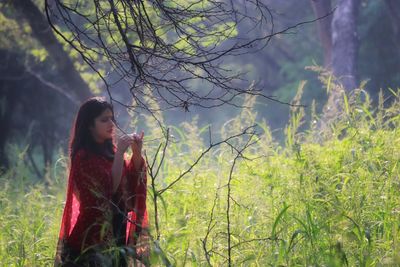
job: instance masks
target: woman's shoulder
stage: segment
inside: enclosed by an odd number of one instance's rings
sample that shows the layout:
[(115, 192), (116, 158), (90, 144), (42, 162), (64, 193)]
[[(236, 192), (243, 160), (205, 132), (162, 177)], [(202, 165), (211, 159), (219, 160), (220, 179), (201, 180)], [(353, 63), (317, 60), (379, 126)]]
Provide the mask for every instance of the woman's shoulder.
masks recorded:
[(81, 148), (76, 151), (73, 161), (78, 161), (83, 162), (81, 161), (90, 162), (95, 162), (99, 164), (102, 164), (106, 158), (86, 148)]
[(84, 148), (80, 148), (76, 151), (75, 156), (75, 158), (79, 159), (86, 158), (88, 156), (89, 156), (88, 150)]
[(84, 148), (79, 148), (76, 152), (73, 157), (71, 166), (77, 168), (81, 168), (98, 167), (100, 164), (98, 158), (95, 154), (88, 150)]

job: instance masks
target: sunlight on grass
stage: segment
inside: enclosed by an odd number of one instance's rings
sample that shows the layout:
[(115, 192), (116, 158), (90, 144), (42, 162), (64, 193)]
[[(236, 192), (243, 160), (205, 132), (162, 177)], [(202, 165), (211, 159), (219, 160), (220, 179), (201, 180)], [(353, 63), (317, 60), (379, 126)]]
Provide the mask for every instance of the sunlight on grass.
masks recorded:
[[(378, 108), (374, 109), (370, 106), (368, 95), (360, 93), (353, 98), (346, 96), (344, 114), (332, 124), (328, 135), (314, 143), (315, 131), (299, 132), (299, 125), (304, 116), (303, 110), (293, 110), (286, 131), (286, 146), (282, 147), (274, 141), (267, 123), (255, 121), (255, 111), (244, 110), (240, 115), (226, 123), (220, 131), (221, 137), (233, 134), (245, 126), (257, 123), (260, 134), (255, 144), (244, 155), (255, 159), (251, 161), (239, 160), (232, 175), (230, 218), (232, 261), (234, 265), (257, 266), (373, 266), (377, 265), (392, 266), (400, 265), (400, 185), (399, 168), (400, 150), (399, 117), (400, 105), (399, 92), (392, 91), (390, 105), (384, 105), (382, 97)], [(153, 246), (151, 260), (154, 266), (161, 266), (166, 258), (174, 266), (208, 266), (204, 247), (208, 252), (210, 263), (216, 266), (227, 265), (227, 182), (234, 154), (229, 146), (219, 146), (206, 155), (188, 175), (162, 194), (158, 203), (161, 238), (158, 244), (163, 252)], [(0, 266), (52, 266), (65, 194), (66, 169), (56, 173), (55, 182), (47, 188), (42, 183), (32, 184), (29, 180), (29, 173), (23, 164), (17, 162), (14, 168), (0, 177)], [(196, 118), (191, 122), (183, 123), (180, 128), (171, 127), (173, 135), (178, 139), (167, 148), (166, 157), (155, 186), (160, 190), (170, 183), (196, 159), (208, 142), (196, 133), (200, 132), (207, 137), (206, 129), (198, 126)], [(154, 232), (154, 206), (150, 197), (148, 204), (152, 230)], [(158, 144), (148, 144), (147, 155), (153, 155)], [(247, 98), (247, 104), (254, 105), (255, 99)], [(150, 140), (154, 137), (148, 133), (146, 137)], [(234, 140), (239, 145), (245, 140)]]

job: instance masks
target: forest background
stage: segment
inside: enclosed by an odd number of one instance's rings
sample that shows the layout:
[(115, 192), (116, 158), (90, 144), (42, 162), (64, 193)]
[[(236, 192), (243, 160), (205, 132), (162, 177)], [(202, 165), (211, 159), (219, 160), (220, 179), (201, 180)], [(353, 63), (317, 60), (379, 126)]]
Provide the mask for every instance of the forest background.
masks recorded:
[[(192, 106), (169, 110), (156, 114), (169, 129), (174, 141), (155, 162), (162, 168), (159, 177), (152, 175), (149, 190), (154, 240), (151, 260), (154, 265), (276, 265), (349, 266), (392, 265), (400, 262), (399, 194), (400, 184), (398, 167), (400, 146), (398, 128), (399, 116), (400, 52), (400, 3), (396, 1), (314, 1), (304, 0), (264, 1), (271, 11), (276, 29), (291, 29), (273, 37), (262, 50), (225, 57), (223, 64), (231, 69), (245, 72), (243, 87), (252, 84), (283, 102), (305, 105), (296, 107), (248, 95), (236, 100), (251, 108), (245, 110), (226, 105), (217, 110)], [(38, 266), (51, 265), (63, 205), (68, 166), (67, 147), (71, 126), (80, 100), (92, 95), (109, 96), (101, 79), (59, 35), (52, 33), (47, 23), (43, 0), (7, 1), (0, 2), (0, 51), (2, 62), (0, 80), (1, 125), (0, 138), (0, 162), (2, 166), (0, 220), (0, 263), (11, 266)], [(138, 115), (115, 102), (117, 120), (125, 131), (144, 129), (147, 136), (147, 152), (150, 158), (155, 157), (163, 133), (149, 114)], [(125, 85), (112, 87), (113, 97), (120, 103), (132, 104), (132, 96)], [(208, 149), (207, 144), (214, 140), (226, 139), (244, 129), (245, 133), (230, 143)], [(329, 97), (342, 88), (344, 93), (335, 99), (335, 114), (329, 114)], [(241, 24), (234, 34), (239, 38), (248, 38), (253, 32)], [(338, 29), (332, 22), (334, 16), (351, 21)], [(335, 81), (333, 74), (354, 77), (350, 83)], [(345, 46), (333, 45), (333, 36), (344, 39)], [(253, 129), (253, 124), (260, 128), (258, 138), (245, 130)], [(203, 82), (195, 81), (190, 86), (202, 91)], [(329, 122), (329, 126), (322, 129), (318, 121)], [(346, 39), (346, 31), (353, 33), (353, 38)], [(39, 30), (46, 23), (47, 29)], [(238, 150), (232, 151), (232, 143)]]

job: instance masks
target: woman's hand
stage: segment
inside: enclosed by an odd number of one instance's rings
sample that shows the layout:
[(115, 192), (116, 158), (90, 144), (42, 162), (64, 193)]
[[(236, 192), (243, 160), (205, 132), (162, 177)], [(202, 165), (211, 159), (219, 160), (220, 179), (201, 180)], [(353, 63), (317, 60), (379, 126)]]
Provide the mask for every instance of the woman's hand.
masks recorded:
[(145, 132), (141, 131), (140, 135), (139, 135), (135, 133), (130, 136), (133, 138), (133, 142), (131, 144), (131, 148), (133, 153), (132, 156), (135, 163), (134, 165), (138, 168), (140, 163), (141, 163), (142, 157), (142, 150), (144, 133)]
[(141, 155), (141, 152), (143, 143), (144, 131), (143, 132), (142, 130), (140, 135), (135, 133), (134, 132), (131, 136), (133, 139), (134, 140), (131, 144), (131, 148), (133, 153), (135, 153), (139, 155)]
[(123, 134), (123, 135), (120, 136), (117, 142), (116, 154), (123, 155), (123, 154), (128, 148), (128, 147), (134, 143), (134, 140), (132, 136)]

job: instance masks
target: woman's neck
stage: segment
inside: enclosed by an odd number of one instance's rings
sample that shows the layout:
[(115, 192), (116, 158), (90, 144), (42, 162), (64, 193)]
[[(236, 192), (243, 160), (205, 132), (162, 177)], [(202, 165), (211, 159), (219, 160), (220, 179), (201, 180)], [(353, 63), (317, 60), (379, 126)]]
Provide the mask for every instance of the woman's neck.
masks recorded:
[(101, 145), (103, 145), (104, 144), (106, 140), (99, 138), (94, 136), (93, 138), (96, 144)]

